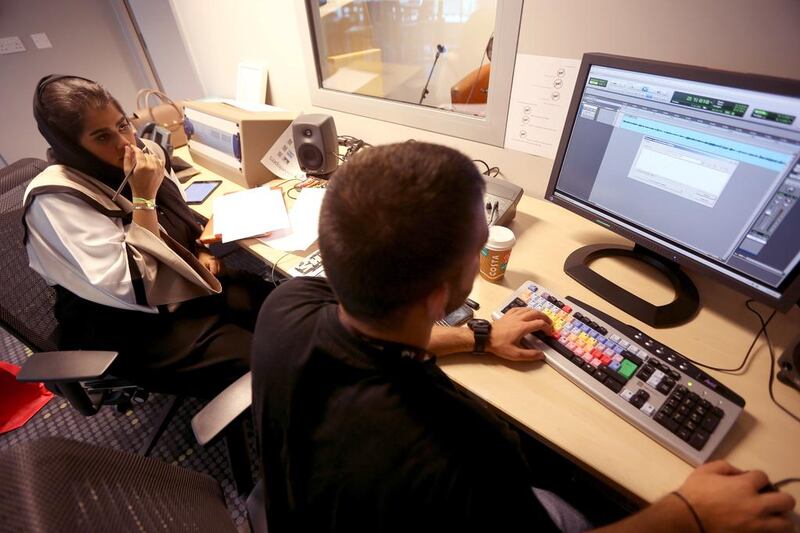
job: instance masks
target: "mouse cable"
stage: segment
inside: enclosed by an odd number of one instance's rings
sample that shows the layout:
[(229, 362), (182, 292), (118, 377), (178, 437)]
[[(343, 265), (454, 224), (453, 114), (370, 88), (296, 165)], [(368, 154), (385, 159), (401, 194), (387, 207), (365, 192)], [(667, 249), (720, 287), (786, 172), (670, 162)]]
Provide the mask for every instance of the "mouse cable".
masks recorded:
[(757, 311), (749, 305), (754, 302), (753, 298), (746, 301), (745, 306), (759, 317), (762, 327), (758, 330), (741, 363), (735, 368), (728, 368), (716, 367), (711, 365), (705, 364), (685, 356), (682, 356), (695, 365), (704, 368), (727, 373), (735, 373), (741, 371), (747, 363), (752, 353), (754, 346), (762, 334), (766, 332), (766, 327), (774, 317), (776, 313), (774, 310), (765, 322)]
[(800, 417), (792, 413), (775, 399), (773, 389), (775, 375), (774, 370), (776, 363), (774, 351), (767, 330), (767, 326), (777, 313), (775, 309), (765, 321), (761, 314), (750, 305), (755, 301), (752, 299), (748, 299), (745, 304), (748, 310), (757, 316), (761, 326), (746, 353), (744, 358), (739, 366), (735, 368), (722, 368), (704, 364), (684, 356), (689, 361), (698, 366), (713, 370), (729, 373), (737, 372), (743, 369), (751, 355), (754, 347), (759, 337), (763, 334), (765, 338), (770, 355), (770, 360), (768, 390), (772, 402), (797, 422), (800, 422)]
[(275, 276), (276, 268), (279, 262), (291, 254), (287, 252), (280, 257), (272, 264), (271, 275), (270, 274), (272, 284), (277, 288), (282, 283), (288, 279), (286, 278), (276, 282)]
[(800, 478), (787, 478), (773, 483), (772, 484), (776, 489), (786, 485), (798, 482), (800, 482)]
[(776, 359), (772, 344), (767, 329), (767, 324), (761, 314), (754, 309), (748, 306), (748, 307), (758, 318), (762, 325), (763, 332), (770, 355), (770, 360), (768, 389), (769, 395), (773, 403), (777, 406), (797, 422), (800, 422), (800, 418), (777, 401), (774, 396), (773, 389), (775, 374)]

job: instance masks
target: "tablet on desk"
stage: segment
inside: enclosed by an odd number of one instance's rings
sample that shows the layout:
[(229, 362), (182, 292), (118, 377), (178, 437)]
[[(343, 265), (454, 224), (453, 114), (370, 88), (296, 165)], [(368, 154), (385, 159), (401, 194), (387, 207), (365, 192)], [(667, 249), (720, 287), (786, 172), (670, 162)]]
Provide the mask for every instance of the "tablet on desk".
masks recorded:
[(187, 204), (194, 205), (202, 204), (215, 189), (221, 184), (221, 180), (206, 180), (204, 181), (196, 181), (190, 184), (185, 190), (186, 200)]

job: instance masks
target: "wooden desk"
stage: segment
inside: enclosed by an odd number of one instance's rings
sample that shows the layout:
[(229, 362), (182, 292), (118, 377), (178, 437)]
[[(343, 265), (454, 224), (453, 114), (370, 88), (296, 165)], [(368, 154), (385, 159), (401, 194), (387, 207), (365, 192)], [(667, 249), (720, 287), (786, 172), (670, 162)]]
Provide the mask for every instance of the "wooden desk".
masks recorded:
[[(455, 381), (517, 422), (520, 427), (638, 500), (649, 502), (678, 487), (692, 467), (620, 418), (544, 363), (513, 364), (490, 356), (456, 355), (441, 359), (441, 367)], [(706, 277), (690, 272), (700, 292), (702, 307), (697, 317), (684, 326), (657, 331), (613, 307), (564, 274), (563, 262), (574, 249), (587, 244), (607, 242), (626, 243), (624, 239), (553, 204), (523, 196), (515, 220), (509, 225), (519, 239), (512, 253), (507, 274), (500, 283), (489, 283), (478, 277), (471, 296), (482, 305), (478, 315), (486, 318), (515, 289), (529, 278), (564, 297), (571, 295), (639, 328), (692, 359), (716, 366), (737, 367), (759, 327), (756, 317), (744, 307), (745, 297)], [(769, 354), (763, 338), (755, 345), (753, 358), (743, 375), (729, 375), (709, 370), (710, 374), (745, 398), (747, 405), (736, 425), (717, 451), (715, 458), (724, 458), (742, 469), (762, 469), (774, 480), (800, 476), (800, 425), (770, 402), (767, 385), (770, 368)], [(596, 270), (654, 303), (665, 303), (673, 297), (667, 281), (656, 279), (639, 265), (603, 258), (594, 264)], [(778, 356), (800, 329), (800, 311), (795, 307), (789, 313), (776, 315), (768, 329)], [(279, 261), (278, 270), (284, 272), (312, 250), (286, 256), (260, 243), (245, 241), (243, 246), (270, 262)], [(775, 381), (775, 398), (794, 413), (800, 413), (800, 394)], [(800, 487), (796, 483), (785, 488), (800, 502)], [(237, 188), (224, 180), (219, 194)], [(210, 216), (210, 201), (197, 209)], [(209, 179), (217, 177), (205, 172), (194, 179)], [(186, 150), (177, 154), (190, 161)], [(767, 314), (771, 311), (757, 304), (757, 308)]]
[[(621, 419), (548, 366), (540, 363), (511, 364), (497, 359), (462, 355), (444, 358), (440, 366), (454, 380), (507, 415), (532, 434), (637, 498), (649, 502), (678, 487), (692, 467)], [(689, 271), (700, 292), (702, 309), (686, 326), (656, 330), (623, 313), (567, 276), (562, 270), (566, 257), (579, 246), (606, 242), (627, 243), (624, 239), (595, 224), (549, 202), (523, 197), (515, 220), (509, 225), (518, 238), (504, 280), (495, 284), (478, 278), (471, 296), (482, 305), (478, 315), (487, 318), (508, 295), (526, 280), (533, 280), (563, 297), (573, 296), (625, 322), (630, 323), (687, 356), (703, 363), (723, 367), (737, 367), (760, 326), (756, 317), (744, 307), (745, 297), (706, 277)], [(746, 399), (745, 411), (713, 457), (725, 459), (742, 469), (762, 469), (774, 480), (800, 476), (800, 425), (772, 403), (768, 396), (769, 353), (763, 338), (755, 346), (752, 360), (743, 376), (707, 371)], [(666, 280), (656, 280), (639, 265), (602, 258), (592, 267), (622, 286), (655, 303), (665, 303), (672, 299), (673, 291)], [(796, 307), (786, 314), (777, 314), (767, 329), (778, 356), (800, 329), (800, 310)], [(792, 412), (800, 414), (800, 394), (775, 380), (775, 397)], [(800, 486), (794, 483), (786, 488), (800, 502)], [(766, 316), (772, 311), (756, 303), (756, 307)]]

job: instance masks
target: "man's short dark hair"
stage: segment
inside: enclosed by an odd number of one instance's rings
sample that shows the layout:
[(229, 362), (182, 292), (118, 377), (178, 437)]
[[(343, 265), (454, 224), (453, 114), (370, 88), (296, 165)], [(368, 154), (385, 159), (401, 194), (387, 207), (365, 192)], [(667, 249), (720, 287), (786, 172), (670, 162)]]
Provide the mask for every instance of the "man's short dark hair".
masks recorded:
[(335, 172), (330, 181), (320, 214), (319, 245), (327, 277), (340, 302), (348, 313), (360, 319), (381, 319), (390, 317), (405, 306), (426, 296), (456, 271), (460, 272), (460, 264), (468, 252), (479, 245), (475, 231), (476, 207), (482, 204), (484, 181), (472, 161), (460, 152), (444, 146), (417, 142), (408, 142), (366, 149), (350, 159)]

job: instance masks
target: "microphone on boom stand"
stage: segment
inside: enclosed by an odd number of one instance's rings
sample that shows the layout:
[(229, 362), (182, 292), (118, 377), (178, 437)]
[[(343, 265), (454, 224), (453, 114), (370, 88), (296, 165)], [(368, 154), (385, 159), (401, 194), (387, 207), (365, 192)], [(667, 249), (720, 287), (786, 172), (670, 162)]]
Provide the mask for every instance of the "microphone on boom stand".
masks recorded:
[(436, 65), (441, 54), (446, 53), (446, 49), (444, 45), (440, 44), (436, 44), (436, 50), (435, 57), (431, 68), (425, 85), (423, 89), (419, 100), (419, 104), (422, 104), (424, 99), (428, 95), (429, 91), (428, 87), (430, 82)]

